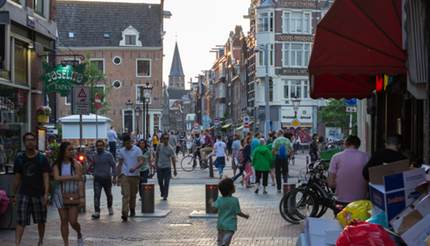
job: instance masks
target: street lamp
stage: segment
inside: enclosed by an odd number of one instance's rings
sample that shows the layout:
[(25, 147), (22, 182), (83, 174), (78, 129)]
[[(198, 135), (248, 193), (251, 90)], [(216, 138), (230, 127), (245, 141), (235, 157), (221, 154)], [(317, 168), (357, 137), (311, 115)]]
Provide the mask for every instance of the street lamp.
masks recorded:
[(150, 102), (153, 86), (148, 83), (147, 81), (143, 88), (143, 97), (144, 101), (143, 101), (146, 114), (145, 115), (145, 126), (143, 130), (144, 132), (144, 136), (145, 140), (148, 136), (149, 134), (149, 127), (147, 123), (148, 119), (149, 112), (148, 106)]
[[(126, 109), (131, 110), (132, 110), (133, 104), (133, 103), (129, 98), (125, 104), (126, 105)], [(129, 133), (134, 129), (127, 129), (127, 133)], [(133, 124), (133, 121), (132, 122)]]
[(299, 97), (294, 97), (292, 100), (293, 107), (295, 115), (294, 118), (297, 119), (297, 113), (299, 108), (300, 102), (301, 101)]
[[(140, 132), (139, 129), (139, 117), (142, 112), (142, 108), (141, 110), (140, 106), (136, 105), (135, 109), (136, 119), (137, 133)], [(142, 135), (143, 137), (143, 133), (142, 131)]]
[(270, 126), (270, 116), (269, 95), (269, 48), (268, 44), (263, 44), (265, 45), (258, 45), (257, 49), (256, 50), (257, 52), (261, 51), (258, 49), (261, 49), (264, 53), (265, 73), (264, 91), (265, 97), (265, 117), (264, 132), (264, 136), (268, 139), (268, 135)]

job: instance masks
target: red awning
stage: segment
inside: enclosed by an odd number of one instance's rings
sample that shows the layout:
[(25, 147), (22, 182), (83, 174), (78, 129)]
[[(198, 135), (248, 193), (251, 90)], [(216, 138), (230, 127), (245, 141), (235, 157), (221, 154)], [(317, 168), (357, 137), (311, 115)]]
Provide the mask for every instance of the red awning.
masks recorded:
[(406, 73), (405, 61), (406, 54), (402, 47), (401, 14), (401, 0), (336, 0), (328, 12), (317, 26), (315, 39), (309, 66), (312, 87), (311, 96), (315, 98), (347, 98), (351, 97), (362, 98), (369, 97), (375, 88), (374, 75), (381, 74), (397, 75)]

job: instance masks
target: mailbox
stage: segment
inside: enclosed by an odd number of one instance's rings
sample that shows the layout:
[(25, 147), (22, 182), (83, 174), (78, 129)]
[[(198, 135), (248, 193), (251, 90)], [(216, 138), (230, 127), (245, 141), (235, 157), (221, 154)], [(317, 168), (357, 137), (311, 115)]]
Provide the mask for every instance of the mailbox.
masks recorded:
[(216, 184), (206, 184), (206, 213), (209, 214), (216, 214), (217, 212), (217, 210), (214, 206), (213, 208), (212, 202), (215, 202), (218, 197), (218, 185)]
[(154, 188), (155, 190), (154, 184), (150, 184), (145, 183), (141, 185), (142, 192), (141, 190), (142, 198), (142, 213), (154, 213)]

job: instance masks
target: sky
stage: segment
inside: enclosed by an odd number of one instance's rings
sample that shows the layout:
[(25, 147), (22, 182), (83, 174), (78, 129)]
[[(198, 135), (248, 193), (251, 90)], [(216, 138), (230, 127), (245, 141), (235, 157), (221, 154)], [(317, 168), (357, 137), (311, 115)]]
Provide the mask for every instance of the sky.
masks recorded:
[[(226, 43), (230, 31), (233, 31), (236, 25), (241, 25), (246, 36), (249, 29), (249, 20), (242, 18), (247, 14), (250, 4), (250, 0), (165, 0), (165, 10), (172, 13), (171, 19), (165, 19), (164, 28), (166, 32), (164, 39), (164, 54), (163, 79), (167, 84), (176, 40), (178, 44), (185, 76), (186, 86), (188, 88), (187, 82), (192, 78), (196, 81), (195, 77), (211, 67), (215, 59), (215, 54), (209, 51), (217, 45), (222, 45)], [(160, 0), (102, 0), (100, 1), (129, 2), (160, 3)]]

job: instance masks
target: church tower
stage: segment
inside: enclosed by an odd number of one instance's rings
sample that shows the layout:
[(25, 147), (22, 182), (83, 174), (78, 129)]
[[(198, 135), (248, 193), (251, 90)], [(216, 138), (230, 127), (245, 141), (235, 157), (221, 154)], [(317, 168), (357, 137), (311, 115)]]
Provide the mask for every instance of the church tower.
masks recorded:
[(169, 78), (169, 88), (181, 89), (185, 90), (185, 76), (183, 71), (182, 64), (177, 43), (176, 42), (175, 47), (174, 54), (170, 71)]

